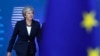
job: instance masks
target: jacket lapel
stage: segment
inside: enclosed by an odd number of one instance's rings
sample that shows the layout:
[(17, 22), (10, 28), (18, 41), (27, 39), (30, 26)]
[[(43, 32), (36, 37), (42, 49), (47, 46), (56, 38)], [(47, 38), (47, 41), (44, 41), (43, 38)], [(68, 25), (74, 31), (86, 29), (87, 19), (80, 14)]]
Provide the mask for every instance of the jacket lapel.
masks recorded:
[(28, 33), (26, 25), (26, 21), (24, 19), (24, 25), (23, 23), (25, 31), (25, 32), (27, 36), (29, 36)]
[(34, 29), (35, 31), (35, 25), (34, 27), (35, 24), (33, 19), (32, 21), (31, 28), (30, 35), (28, 35), (28, 33), (26, 25), (26, 21), (24, 19), (24, 25), (25, 31), (27, 35), (28, 36), (30, 37), (33, 33)]
[(34, 30), (35, 30), (34, 27), (35, 23), (34, 25), (34, 20), (32, 20), (31, 30), (30, 33), (30, 37), (32, 35)]

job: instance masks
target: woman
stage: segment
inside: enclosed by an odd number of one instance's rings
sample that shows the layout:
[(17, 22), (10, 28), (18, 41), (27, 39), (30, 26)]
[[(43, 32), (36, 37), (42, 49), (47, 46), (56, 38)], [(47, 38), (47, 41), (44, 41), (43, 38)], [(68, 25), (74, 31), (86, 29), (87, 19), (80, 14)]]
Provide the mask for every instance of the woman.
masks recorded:
[[(35, 44), (35, 40), (34, 40), (36, 35), (37, 38), (39, 43), (40, 30), (40, 26), (39, 22), (38, 22), (34, 20), (33, 21), (34, 15), (34, 9), (31, 7), (25, 7), (22, 11), (22, 12), (24, 19), (25, 20), (19, 21), (17, 22), (15, 26), (14, 31), (13, 33), (10, 41), (9, 44), (7, 51), (7, 56), (11, 56), (11, 52), (14, 46), (14, 50), (16, 51), (16, 55), (19, 56), (35, 56), (36, 48)], [(17, 37), (18, 35), (18, 38), (16, 42), (15, 41)]]

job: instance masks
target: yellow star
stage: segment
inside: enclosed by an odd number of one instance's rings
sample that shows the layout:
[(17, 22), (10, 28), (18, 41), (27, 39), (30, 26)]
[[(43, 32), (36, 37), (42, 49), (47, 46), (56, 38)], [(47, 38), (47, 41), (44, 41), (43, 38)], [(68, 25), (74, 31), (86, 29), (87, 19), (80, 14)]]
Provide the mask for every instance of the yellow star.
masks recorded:
[(95, 13), (93, 12), (89, 12), (91, 13), (84, 13), (83, 16), (84, 20), (82, 21), (82, 25), (85, 29), (86, 27), (86, 29), (89, 33), (95, 25), (96, 27), (98, 23), (96, 19), (95, 18)]
[(99, 56), (99, 49), (98, 48), (94, 49), (90, 48), (89, 50), (88, 48), (88, 56)]

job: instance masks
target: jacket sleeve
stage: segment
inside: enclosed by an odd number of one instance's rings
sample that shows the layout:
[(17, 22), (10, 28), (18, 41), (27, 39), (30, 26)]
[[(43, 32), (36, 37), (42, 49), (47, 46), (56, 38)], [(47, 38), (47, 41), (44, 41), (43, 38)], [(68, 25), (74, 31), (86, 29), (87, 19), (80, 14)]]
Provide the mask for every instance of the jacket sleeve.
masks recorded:
[(17, 22), (14, 29), (13, 33), (9, 42), (8, 49), (7, 47), (7, 52), (11, 52), (16, 39), (18, 32), (18, 22)]
[(39, 22), (38, 21), (37, 27), (38, 25), (36, 34), (38, 45), (40, 42), (41, 34), (41, 30)]

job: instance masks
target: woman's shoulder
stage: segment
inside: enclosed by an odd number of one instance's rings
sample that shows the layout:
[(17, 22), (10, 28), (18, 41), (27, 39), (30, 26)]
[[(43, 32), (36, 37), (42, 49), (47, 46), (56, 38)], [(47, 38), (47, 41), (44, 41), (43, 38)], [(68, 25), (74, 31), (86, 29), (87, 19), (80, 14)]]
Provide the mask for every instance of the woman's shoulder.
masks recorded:
[(39, 21), (35, 20), (32, 21), (36, 24), (40, 24)]
[(19, 24), (25, 22), (23, 21), (25, 20), (21, 20), (16, 22)]

